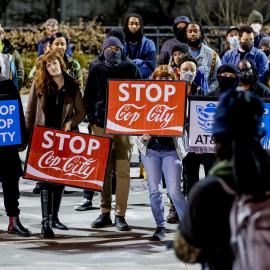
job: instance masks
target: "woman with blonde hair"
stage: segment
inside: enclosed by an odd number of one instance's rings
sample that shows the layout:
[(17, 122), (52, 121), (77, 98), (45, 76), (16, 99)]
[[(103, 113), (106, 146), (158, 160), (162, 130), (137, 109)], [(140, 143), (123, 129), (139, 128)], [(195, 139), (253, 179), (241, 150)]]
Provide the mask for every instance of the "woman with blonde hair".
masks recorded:
[[(86, 115), (84, 106), (78, 83), (64, 71), (66, 67), (62, 57), (56, 52), (50, 51), (41, 58), (40, 65), (30, 91), (25, 117), (26, 121), (26, 126), (29, 132), (32, 132), (34, 125), (47, 126), (53, 128), (62, 129), (66, 131), (78, 131), (78, 125), (84, 120)], [(50, 183), (42, 183), (41, 197), (42, 215), (42, 231), (41, 231), (45, 238), (54, 238), (54, 233), (51, 227), (64, 230), (68, 228), (59, 221), (58, 214), (64, 189), (64, 186)]]
[[(168, 192), (175, 206), (181, 221), (186, 207), (186, 201), (181, 191), (181, 182), (182, 160), (186, 154), (183, 140), (179, 137), (172, 137), (152, 136), (148, 134), (143, 134), (145, 135), (136, 138), (136, 142), (141, 153), (142, 162), (146, 171), (149, 190), (150, 203), (153, 215), (157, 225), (156, 231), (153, 235), (153, 240), (162, 240), (166, 235), (166, 219), (164, 213), (164, 204), (162, 196), (163, 195), (162, 176), (162, 171), (163, 171)], [(156, 80), (175, 80), (176, 78), (174, 73), (170, 66), (166, 65), (160, 65), (153, 73), (151, 79)]]

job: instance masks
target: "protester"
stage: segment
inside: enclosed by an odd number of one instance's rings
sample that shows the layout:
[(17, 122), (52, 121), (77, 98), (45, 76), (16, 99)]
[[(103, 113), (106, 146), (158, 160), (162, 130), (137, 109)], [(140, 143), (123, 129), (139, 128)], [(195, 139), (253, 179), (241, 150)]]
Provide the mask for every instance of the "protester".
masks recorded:
[(171, 53), (173, 46), (174, 46), (180, 43), (186, 43), (186, 32), (185, 34), (187, 24), (191, 21), (190, 20), (189, 18), (185, 16), (179, 16), (175, 18), (173, 25), (173, 30), (175, 37), (164, 42), (160, 52), (159, 59), (157, 63), (158, 67), (160, 65), (168, 64), (170, 59)]
[[(0, 162), (1, 166), (0, 181), (2, 184), (5, 210), (7, 215), (9, 218), (9, 224), (8, 228), (7, 233), (11, 234), (15, 234), (27, 237), (32, 235), (32, 232), (25, 228), (20, 222), (19, 216), (20, 212), (19, 205), (19, 199), (20, 195), (19, 188), (19, 179), (23, 174), (20, 160), (17, 149), (13, 150), (1, 149), (0, 152)], [(25, 125), (22, 106), (21, 102), (20, 97), (15, 86), (12, 81), (2, 76), (0, 76), (0, 98), (3, 93), (5, 96), (13, 94), (13, 99), (17, 94), (19, 102), (19, 108), (21, 120), (20, 124), (21, 132), (22, 144), (27, 143), (28, 139), (28, 134)], [(1, 66), (0, 68), (0, 73), (1, 75)]]
[(213, 97), (218, 97), (223, 93), (230, 89), (235, 89), (239, 86), (240, 82), (241, 74), (239, 69), (236, 65), (232, 64), (228, 63), (230, 64), (225, 64), (219, 67), (218, 71), (217, 72), (219, 85), (217, 89), (213, 91), (206, 94), (206, 96)]
[[(181, 59), (184, 55), (185, 53), (189, 53), (188, 46), (187, 44), (180, 43), (173, 46), (170, 59), (169, 64), (173, 69), (176, 76), (176, 79), (180, 80), (180, 75), (178, 71), (177, 65), (180, 58)], [(194, 80), (194, 83), (198, 85), (203, 93), (208, 93), (209, 91), (208, 82), (206, 74), (207, 73), (199, 69), (197, 69), (197, 73)]]
[(244, 194), (256, 194), (262, 191), (269, 182), (270, 177), (269, 172), (270, 158), (260, 144), (260, 140), (264, 135), (261, 125), (264, 110), (262, 102), (254, 95), (249, 91), (238, 91), (231, 89), (222, 95), (220, 102), (217, 108), (213, 131), (216, 141), (216, 150), (219, 161), (211, 170), (205, 180), (199, 182), (192, 188), (183, 221), (177, 233), (174, 244), (176, 255), (185, 262), (193, 263), (198, 262), (202, 264), (203, 269), (220, 270), (227, 270), (232, 269), (233, 254), (230, 245), (230, 233), (229, 216), (234, 197), (226, 192), (219, 181), (219, 177), (233, 190), (239, 195)]
[(12, 59), (12, 56), (8, 54), (6, 54), (0, 53), (0, 63), (1, 71), (0, 75), (8, 79), (11, 79), (14, 84), (18, 90), (18, 81), (16, 67)]
[(129, 57), (139, 68), (141, 75), (143, 79), (149, 79), (156, 66), (156, 50), (154, 42), (144, 36), (144, 29), (143, 20), (141, 16), (137, 14), (130, 14), (126, 16), (124, 21), (123, 30), (126, 36), (126, 40), (124, 48), (125, 52)]
[(8, 54), (12, 55), (12, 59), (16, 67), (18, 84), (18, 91), (20, 91), (23, 85), (24, 79), (24, 67), (19, 53), (11, 42), (5, 38), (5, 32), (3, 28), (1, 27), (1, 23), (0, 26), (0, 37), (2, 44), (2, 51), (0, 50), (3, 54)]
[[(81, 92), (83, 93), (83, 78), (82, 74), (80, 70), (80, 65), (78, 61), (67, 54), (66, 53), (68, 41), (67, 37), (62, 33), (60, 32), (56, 32), (58, 33), (53, 34), (50, 39), (50, 48), (51, 50), (60, 54), (64, 61), (66, 68), (65, 72), (69, 75), (75, 78), (80, 87)], [(38, 68), (38, 64), (34, 65), (28, 77), (28, 80), (31, 81), (33, 80), (37, 72)]]
[(229, 44), (229, 47), (224, 50), (218, 54), (221, 60), (222, 58), (227, 51), (237, 48), (239, 46), (239, 42), (238, 37), (239, 28), (235, 27), (236, 26), (232, 26), (227, 30), (226, 39)]
[(216, 52), (214, 51), (203, 43), (204, 37), (204, 32), (200, 23), (196, 22), (191, 22), (187, 25), (186, 32), (187, 37), (187, 41), (189, 48), (189, 52), (192, 56), (196, 60), (198, 64), (198, 68), (205, 72), (206, 72), (208, 81), (209, 89), (211, 91), (215, 90), (218, 86), (217, 75), (217, 70), (221, 64), (220, 59)]
[(92, 228), (100, 228), (113, 223), (110, 216), (111, 206), (112, 182), (111, 178), (113, 168), (115, 168), (116, 176), (116, 194), (115, 198), (116, 202), (115, 207), (115, 225), (118, 230), (125, 231), (129, 229), (127, 222), (125, 220), (130, 183), (130, 160), (133, 146), (130, 140), (129, 136), (121, 135), (104, 135), (104, 121), (106, 113), (106, 107), (107, 79), (141, 79), (141, 75), (139, 69), (135, 64), (121, 60), (123, 48), (122, 44), (118, 38), (111, 36), (104, 40), (102, 47), (102, 54), (101, 56), (105, 58), (105, 61), (95, 65), (90, 69), (85, 90), (84, 98), (84, 102), (87, 114), (87, 119), (94, 135), (112, 138), (113, 140), (113, 150), (110, 156), (104, 188), (101, 194), (101, 201), (100, 205), (101, 209), (101, 214), (91, 225)]
[(270, 53), (269, 55), (270, 47), (270, 39), (269, 37), (265, 37), (261, 39), (259, 45), (259, 49), (263, 52), (264, 52), (267, 57), (269, 68), (269, 72), (268, 76), (267, 87), (270, 87)]
[[(62, 56), (56, 52), (50, 51), (41, 58), (40, 65), (30, 91), (26, 112), (26, 125), (30, 134), (32, 132), (34, 125), (47, 126), (54, 128), (62, 129), (66, 131), (78, 131), (78, 125), (84, 120), (86, 115), (84, 106), (78, 83), (70, 76), (65, 72), (66, 68)], [(45, 238), (55, 238), (52, 227), (64, 230), (68, 228), (59, 221), (58, 214), (64, 189), (64, 186), (51, 183), (42, 182), (41, 196), (42, 216), (43, 219), (41, 232)]]
[[(189, 152), (183, 160), (183, 195), (187, 196), (192, 186), (199, 180), (199, 176), (200, 164), (204, 165), (205, 174), (207, 174), (209, 170), (213, 165), (216, 161), (212, 154), (206, 153), (197, 153)], [(199, 86), (193, 82), (197, 71), (197, 63), (195, 59), (189, 54), (185, 54), (178, 62), (178, 71), (180, 75), (180, 80), (184, 80), (189, 82), (187, 96), (196, 95), (203, 95)]]
[[(49, 39), (50, 41), (51, 36), (58, 32), (58, 22), (56, 19), (50, 18), (52, 19), (48, 19), (45, 24), (46, 28), (46, 31), (48, 35), (45, 39), (41, 40), (38, 44), (38, 57), (44, 54), (44, 45)], [(72, 52), (71, 47), (69, 41), (67, 41), (67, 47), (66, 54), (71, 57), (72, 57)]]
[[(164, 214), (164, 203), (162, 198), (163, 194), (162, 175), (162, 171), (163, 171), (168, 192), (173, 203), (176, 209), (181, 221), (183, 217), (186, 205), (186, 201), (181, 191), (181, 182), (182, 160), (185, 154), (181, 151), (183, 143), (182, 138), (172, 137), (161, 137), (151, 136), (148, 134), (144, 134), (144, 135), (136, 138), (136, 142), (141, 153), (141, 159), (146, 170), (150, 201), (152, 211), (157, 227), (157, 228), (152, 238), (154, 240), (162, 240), (166, 235), (166, 220)], [(151, 79), (154, 80), (175, 80), (175, 75), (171, 68), (167, 65), (160, 65), (153, 73)]]
[(241, 81), (241, 86), (249, 90), (256, 95), (257, 95), (263, 98), (269, 98), (270, 96), (270, 89), (266, 86), (263, 84), (259, 82), (259, 77), (258, 72), (255, 65), (254, 64), (251, 60), (243, 59), (241, 60), (240, 60), (238, 64), (238, 68), (240, 69), (241, 74), (240, 83)]
[(260, 32), (262, 28), (263, 22), (263, 17), (261, 13), (255, 10), (253, 10), (250, 14), (248, 20), (248, 25), (253, 28), (254, 32), (254, 46), (257, 48), (259, 48), (259, 44), (261, 39), (265, 37), (269, 37), (267, 34)]
[(238, 48), (226, 52), (222, 58), (222, 64), (231, 63), (237, 65), (240, 60), (244, 59), (248, 59), (254, 62), (258, 71), (259, 75), (259, 81), (264, 84), (266, 84), (268, 78), (269, 68), (269, 67), (266, 55), (258, 49), (254, 47), (254, 32), (252, 28), (248, 26), (242, 26), (239, 30), (238, 37), (240, 44)]

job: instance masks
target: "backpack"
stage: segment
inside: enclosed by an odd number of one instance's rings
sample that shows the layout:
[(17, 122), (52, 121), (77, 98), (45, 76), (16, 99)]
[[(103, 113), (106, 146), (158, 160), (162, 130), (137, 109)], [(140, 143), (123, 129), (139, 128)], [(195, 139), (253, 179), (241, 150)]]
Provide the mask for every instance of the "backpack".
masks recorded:
[(219, 178), (218, 180), (226, 193), (235, 195), (235, 199), (231, 209), (230, 216), (231, 244), (235, 257), (232, 270), (270, 270), (270, 192), (266, 192), (264, 199), (257, 202), (252, 194), (244, 194), (239, 197), (236, 195), (235, 191), (231, 189), (223, 179)]

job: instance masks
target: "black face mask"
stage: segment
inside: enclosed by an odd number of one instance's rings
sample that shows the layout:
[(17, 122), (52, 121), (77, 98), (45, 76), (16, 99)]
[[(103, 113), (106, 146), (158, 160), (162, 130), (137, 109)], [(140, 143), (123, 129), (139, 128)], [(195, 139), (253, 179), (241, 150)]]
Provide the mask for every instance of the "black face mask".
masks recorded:
[(133, 43), (140, 42), (143, 37), (141, 33), (140, 29), (134, 34), (132, 34), (129, 29), (127, 32), (126, 37), (126, 41)]
[(254, 79), (254, 75), (252, 70), (247, 71), (243, 72), (242, 71), (240, 81), (245, 85), (251, 84), (252, 83)]
[(196, 47), (200, 45), (201, 44), (203, 40), (202, 35), (200, 38), (195, 41), (189, 41), (191, 40), (187, 39), (188, 46), (192, 47)]
[(269, 49), (267, 50), (263, 50), (263, 51), (268, 58), (270, 51)]
[(235, 78), (226, 77), (218, 75), (219, 89), (220, 89), (222, 93), (229, 89), (235, 88), (239, 83), (239, 79), (237, 77)]
[(242, 49), (246, 52), (249, 52), (254, 46), (254, 42), (253, 41), (249, 41), (247, 42), (240, 42), (240, 45)]
[(177, 40), (181, 42), (182, 43), (186, 43), (186, 36), (185, 31), (186, 33), (186, 28), (178, 28), (177, 31), (176, 36)]
[(110, 67), (114, 67), (119, 65), (121, 62), (121, 51), (116, 51), (118, 52), (112, 51), (113, 52), (104, 51), (105, 65)]

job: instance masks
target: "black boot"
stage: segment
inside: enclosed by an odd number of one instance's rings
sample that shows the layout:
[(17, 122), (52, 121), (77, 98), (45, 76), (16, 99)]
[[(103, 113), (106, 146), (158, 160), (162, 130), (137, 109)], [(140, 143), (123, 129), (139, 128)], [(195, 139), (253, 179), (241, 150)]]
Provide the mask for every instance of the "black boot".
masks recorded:
[(19, 217), (9, 217), (9, 224), (7, 233), (12, 234), (17, 234), (21, 236), (28, 237), (33, 235), (32, 232), (25, 228), (23, 226), (20, 222)]
[(60, 207), (61, 202), (64, 190), (64, 186), (56, 186), (58, 185), (54, 186), (53, 203), (53, 208), (52, 223), (52, 227), (63, 230), (68, 230), (68, 228), (63, 224), (59, 221), (58, 214)]
[(45, 238), (53, 238), (55, 237), (54, 233), (52, 229), (52, 190), (41, 190), (41, 197), (42, 215), (43, 220), (42, 223), (42, 228), (41, 232)]

